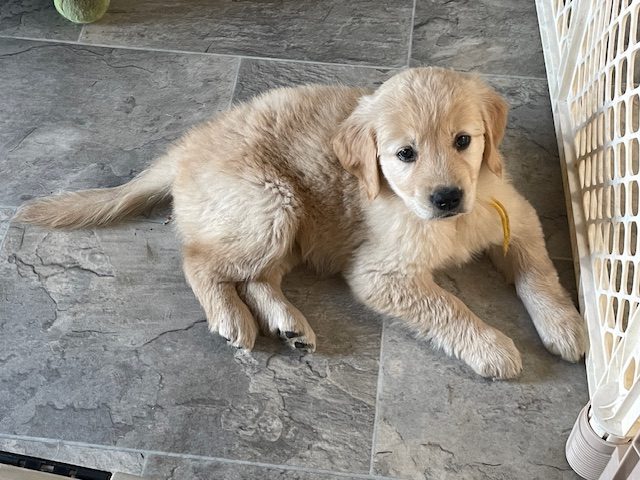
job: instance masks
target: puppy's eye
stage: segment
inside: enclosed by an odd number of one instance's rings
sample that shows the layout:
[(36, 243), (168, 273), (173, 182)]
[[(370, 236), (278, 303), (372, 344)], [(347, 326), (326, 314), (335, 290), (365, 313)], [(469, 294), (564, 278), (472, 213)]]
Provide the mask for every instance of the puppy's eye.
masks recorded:
[(469, 146), (471, 142), (471, 138), (470, 136), (465, 134), (461, 134), (456, 137), (455, 142), (455, 148), (460, 151), (465, 150)]
[(415, 151), (412, 147), (404, 147), (398, 151), (396, 155), (401, 161), (408, 163), (414, 162), (416, 160), (417, 154)]

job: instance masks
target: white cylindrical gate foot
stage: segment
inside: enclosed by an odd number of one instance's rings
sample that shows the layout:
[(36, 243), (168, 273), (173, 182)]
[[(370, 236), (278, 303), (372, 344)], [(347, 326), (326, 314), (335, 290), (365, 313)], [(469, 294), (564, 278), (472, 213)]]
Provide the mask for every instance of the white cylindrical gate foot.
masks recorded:
[(595, 433), (589, 422), (589, 415), (590, 404), (587, 404), (582, 410), (578, 416), (570, 435), (566, 443), (566, 448), (565, 452), (568, 463), (575, 472), (587, 480), (598, 480), (618, 444), (603, 439)]

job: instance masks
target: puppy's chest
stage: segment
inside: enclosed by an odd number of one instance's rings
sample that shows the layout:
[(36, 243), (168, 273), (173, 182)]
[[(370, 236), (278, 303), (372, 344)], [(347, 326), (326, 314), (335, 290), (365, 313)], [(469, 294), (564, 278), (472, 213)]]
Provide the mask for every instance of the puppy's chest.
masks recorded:
[(399, 268), (403, 268), (430, 271), (448, 266), (466, 263), (474, 256), (494, 244), (499, 244), (502, 239), (502, 229), (499, 217), (486, 208), (477, 206), (472, 213), (456, 219), (429, 221), (408, 219), (404, 222), (399, 222), (391, 228), (378, 230), (376, 235), (383, 257), (397, 262)]
[(420, 228), (409, 228), (404, 238), (413, 238), (411, 242), (405, 243), (399, 252), (407, 263), (419, 269), (425, 268), (429, 270), (433, 270), (447, 265), (467, 262), (475, 251), (473, 247), (461, 233), (454, 221), (444, 221), (437, 225), (424, 226)]

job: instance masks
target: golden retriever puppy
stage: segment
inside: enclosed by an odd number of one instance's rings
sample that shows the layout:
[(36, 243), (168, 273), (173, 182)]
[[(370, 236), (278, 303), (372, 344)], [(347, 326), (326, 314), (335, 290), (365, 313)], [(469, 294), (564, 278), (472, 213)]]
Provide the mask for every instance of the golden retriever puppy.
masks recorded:
[[(374, 310), (402, 320), (447, 353), (463, 359), (478, 375), (496, 378), (514, 378), (522, 369), (520, 354), (511, 339), (476, 316), (460, 300), (434, 283), (431, 272), (468, 261), (475, 254), (488, 250), (500, 269), (511, 277), (547, 349), (569, 361), (578, 361), (586, 350), (583, 321), (560, 283), (545, 247), (542, 230), (535, 211), (503, 175), (499, 146), (505, 130), (508, 108), (502, 98), (477, 77), (437, 68), (408, 69), (392, 77), (375, 91), (337, 86), (310, 86), (274, 90), (222, 114), (186, 134), (165, 156), (124, 186), (61, 194), (26, 204), (18, 214), (19, 221), (52, 227), (76, 228), (108, 224), (142, 212), (163, 199), (173, 198), (174, 218), (183, 245), (184, 273), (207, 316), (210, 328), (238, 347), (250, 350), (259, 331), (280, 336), (294, 348), (315, 350), (316, 335), (302, 313), (287, 300), (280, 287), (283, 276), (300, 262), (323, 272), (342, 272), (357, 298)], [(502, 251), (504, 235), (500, 216), (490, 203), (495, 199), (503, 204), (510, 218), (510, 247), (506, 257)]]

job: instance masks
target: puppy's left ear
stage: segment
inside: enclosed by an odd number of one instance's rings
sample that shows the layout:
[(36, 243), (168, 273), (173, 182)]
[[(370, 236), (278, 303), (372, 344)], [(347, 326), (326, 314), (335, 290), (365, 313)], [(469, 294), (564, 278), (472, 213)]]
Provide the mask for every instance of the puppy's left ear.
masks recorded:
[(499, 177), (502, 176), (503, 163), (499, 148), (505, 133), (508, 113), (508, 105), (504, 99), (496, 92), (491, 88), (485, 85), (482, 97), (483, 109), (482, 113), (485, 130), (484, 138), (485, 142), (483, 159), (490, 171)]
[(368, 103), (369, 98), (363, 97), (358, 105), (347, 119), (343, 121), (332, 141), (333, 150), (344, 168), (350, 173), (359, 179), (364, 186), (370, 200), (375, 199), (379, 193), (380, 185), (378, 166), (376, 138), (367, 113)]

